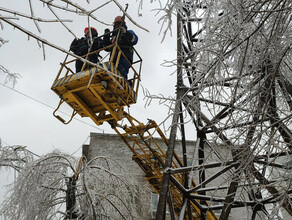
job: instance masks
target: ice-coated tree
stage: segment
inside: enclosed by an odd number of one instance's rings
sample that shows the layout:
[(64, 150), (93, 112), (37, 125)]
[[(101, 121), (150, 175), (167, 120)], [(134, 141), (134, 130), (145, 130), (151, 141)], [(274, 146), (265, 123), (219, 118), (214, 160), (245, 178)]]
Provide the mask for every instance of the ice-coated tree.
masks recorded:
[[(220, 219), (227, 219), (233, 206), (242, 205), (251, 210), (248, 219), (255, 219), (258, 210), (267, 214), (260, 219), (283, 219), (281, 209), (292, 216), (291, 193), (291, 158), (292, 126), (291, 113), (292, 93), (291, 72), (292, 68), (291, 53), (292, 34), (291, 15), (292, 2), (288, 0), (194, 0), (170, 0), (166, 1), (157, 1), (160, 5), (159, 11), (163, 34), (168, 33), (179, 14), (178, 24), (182, 27), (177, 31), (182, 48), (178, 49), (178, 57), (168, 64), (178, 66), (178, 97), (171, 99), (146, 94), (149, 101), (157, 98), (163, 101), (171, 100), (170, 111), (174, 117), (172, 129), (187, 122), (181, 120), (179, 124), (177, 115), (183, 113), (189, 117), (187, 121), (193, 122), (198, 141), (208, 145), (213, 152), (205, 156), (201, 161), (207, 165), (210, 156), (216, 155), (216, 162), (222, 163), (222, 182), (217, 184), (212, 195), (208, 194), (210, 201), (215, 198), (221, 202), (221, 210)], [(63, 12), (89, 16), (89, 20), (99, 21), (93, 14), (103, 6), (102, 4), (86, 9), (75, 2), (66, 0), (50, 1), (39, 0), (54, 16), (54, 20), (47, 20), (35, 16), (33, 3), (29, 0), (30, 14), (23, 13), (1, 8), (0, 20), (2, 25), (10, 25), (38, 41), (41, 47), (49, 45), (65, 53), (69, 52), (18, 24), (14, 19), (28, 19), (37, 25), (41, 22), (57, 22), (70, 32), (65, 19), (57, 13)], [(56, 167), (51, 167), (53, 173), (57, 170), (56, 181), (50, 182), (46, 172), (37, 176), (45, 183), (41, 188), (45, 192), (64, 193), (74, 180), (73, 175), (75, 170), (69, 158), (59, 155), (60, 164)], [(80, 189), (84, 190), (82, 200), (94, 205), (86, 212), (95, 217), (108, 208), (109, 200), (103, 200), (91, 190), (90, 180), (86, 178), (87, 171), (85, 167), (76, 184), (76, 197)], [(28, 169), (17, 184), (25, 184), (25, 177), (32, 174)], [(217, 194), (222, 186), (228, 189), (227, 194)], [(23, 212), (14, 213), (10, 205), (11, 215), (26, 213), (25, 207), (20, 206)], [(57, 212), (53, 210), (57, 206), (51, 206), (52, 210), (46, 210), (49, 216)], [(48, 200), (54, 204), (59, 202), (52, 195)], [(225, 167), (226, 162), (234, 162), (232, 168)], [(81, 203), (77, 202), (73, 205), (82, 210)], [(120, 4), (116, 1), (109, 1), (103, 4)], [(51, 162), (38, 164), (50, 167)], [(127, 216), (129, 209), (124, 209), (123, 216)], [(42, 210), (43, 203), (37, 203), (38, 207)], [(225, 146), (224, 153), (217, 151)], [(146, 1), (138, 1), (140, 7)], [(105, 206), (95, 206), (106, 202)], [(182, 110), (177, 102), (184, 106)], [(9, 204), (20, 204), (13, 201)], [(208, 184), (201, 184), (202, 188)], [(116, 205), (110, 207), (115, 210)], [(163, 214), (156, 218), (161, 219)], [(0, 39), (3, 44), (5, 39)]]
[[(292, 121), (291, 116), (291, 101), (292, 95), (291, 78), (292, 74), (291, 45), (292, 41), (291, 32), (291, 12), (292, 2), (284, 0), (258, 1), (251, 0), (241, 1), (220, 0), (216, 1), (201, 0), (195, 1), (167, 1), (164, 7), (166, 24), (171, 23), (173, 15), (178, 14), (178, 56), (176, 61), (169, 64), (178, 64), (178, 72), (177, 97), (173, 99), (175, 104), (171, 131), (175, 131), (175, 127), (190, 121), (194, 124), (198, 142), (200, 142), (198, 149), (201, 158), (193, 163), (204, 165), (216, 161), (223, 164), (227, 161), (238, 163), (234, 168), (222, 167), (222, 175), (217, 175), (206, 176), (209, 170), (204, 168), (200, 170), (198, 180), (202, 189), (208, 185), (214, 186), (214, 191), (203, 191), (207, 202), (212, 201), (214, 197), (222, 204), (220, 219), (228, 219), (232, 206), (239, 202), (244, 202), (249, 214), (244, 219), (278, 219), (285, 218), (282, 214), (292, 215), (291, 191), (290, 192), (291, 178), (286, 175), (291, 171), (288, 165), (291, 160)], [(149, 96), (149, 101), (158, 98), (166, 100), (166, 97)], [(211, 152), (203, 152), (204, 146), (209, 146)], [(163, 214), (159, 213), (156, 219), (162, 219)], [(272, 203), (267, 212), (263, 207), (269, 207), (268, 203)], [(166, 177), (164, 182), (166, 187), (169, 182)], [(182, 211), (180, 216), (183, 217), (186, 212)], [(261, 204), (257, 206), (248, 203)], [(189, 195), (186, 188), (185, 195)], [(162, 202), (160, 208), (165, 207)], [(226, 192), (222, 191), (225, 186)]]
[(116, 162), (109, 158), (103, 157), (98, 157), (88, 161), (82, 157), (79, 161), (71, 156), (58, 152), (52, 152), (33, 161), (26, 163), (19, 173), (10, 194), (9, 198), (5, 200), (1, 208), (1, 214), (4, 219), (21, 219), (25, 220), (36, 219), (123, 219), (138, 219), (141, 214), (140, 207), (137, 207), (137, 199), (143, 201), (143, 194), (147, 191), (137, 185), (129, 173)]
[(0, 170), (3, 169), (12, 169), (18, 171), (18, 172), (22, 170), (22, 168), (26, 166), (25, 165), (33, 160), (33, 153), (28, 150), (27, 150), (25, 146), (2, 146), (1, 142), (1, 138), (0, 140)]
[[(137, 199), (143, 201), (143, 189), (139, 188), (136, 183), (130, 181), (131, 177), (123, 168), (109, 158), (99, 157), (89, 161), (82, 160), (82, 166), (76, 170), (78, 160), (70, 156), (57, 152), (50, 153), (33, 160), (32, 154), (24, 148), (16, 146), (17, 147), (0, 147), (0, 168), (11, 167), (18, 171), (17, 177), (11, 188), (9, 196), (1, 206), (1, 216), (5, 219), (94, 219), (138, 219), (138, 215)], [(26, 6), (18, 10), (7, 1), (0, 9), (0, 25), (4, 32), (10, 25), (15, 31), (19, 31), (28, 36), (28, 40), (34, 40), (42, 50), (45, 59), (45, 45), (53, 48), (62, 53), (77, 56), (61, 46), (56, 45), (54, 41), (44, 35), (40, 24), (60, 24), (65, 32), (69, 32), (73, 37), (78, 38), (67, 24), (74, 21), (66, 18), (68, 14), (77, 19), (86, 16), (88, 20), (88, 27), (94, 22), (104, 23), (101, 19), (96, 16), (103, 7), (110, 4), (121, 9), (123, 14), (123, 7), (116, 0), (100, 1), (97, 5), (86, 1), (81, 2), (68, 0), (46, 1), (40, 0), (36, 1), (28, 0)], [(8, 67), (0, 65), (0, 73), (5, 77), (4, 84), (10, 82), (14, 85), (19, 75), (10, 72)], [(0, 38), (0, 47), (4, 44), (9, 44), (9, 39)], [(40, 8), (46, 13), (39, 13)], [(125, 15), (135, 23), (128, 14)]]

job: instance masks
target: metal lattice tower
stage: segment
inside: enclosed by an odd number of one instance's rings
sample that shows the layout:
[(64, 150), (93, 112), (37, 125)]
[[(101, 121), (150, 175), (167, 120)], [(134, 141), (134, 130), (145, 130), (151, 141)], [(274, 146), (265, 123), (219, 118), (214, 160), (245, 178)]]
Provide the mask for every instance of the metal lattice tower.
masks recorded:
[[(289, 81), (291, 70), (290, 46), (286, 45), (284, 40), (277, 41), (273, 36), (275, 29), (282, 30), (279, 35), (285, 33), (284, 28), (278, 23), (277, 19), (282, 19), (283, 26), (291, 27), (290, 22), (284, 19), (288, 12), (280, 12), (276, 10), (283, 7), (279, 2), (267, 6), (261, 5), (260, 11), (246, 11), (242, 14), (236, 9), (224, 9), (224, 4), (216, 11), (214, 5), (210, 9), (208, 4), (197, 1), (180, 1), (182, 7), (177, 7), (177, 85), (176, 102), (169, 141), (169, 146), (166, 156), (165, 165), (156, 220), (165, 219), (166, 203), (171, 207), (170, 184), (174, 185), (179, 188), (184, 200), (179, 219), (199, 219), (191, 214), (189, 202), (194, 202), (201, 211), (200, 219), (208, 219), (207, 210), (219, 210), (218, 219), (225, 220), (229, 218), (232, 210), (240, 207), (247, 210), (249, 214), (248, 219), (267, 219), (269, 214), (274, 219), (280, 219), (284, 211), (287, 216), (292, 216), (291, 195), (291, 164), (291, 145), (292, 141), (290, 108), (292, 93), (292, 85)], [(189, 167), (187, 163), (191, 156), (186, 153), (185, 138), (185, 117), (191, 117), (197, 137), (195, 150), (197, 160), (192, 161), (193, 166)], [(179, 130), (181, 134), (184, 168), (171, 169), (171, 163), (176, 145), (175, 141)], [(177, 184), (171, 176), (176, 173), (181, 173), (185, 175), (184, 185)], [(238, 30), (238, 35), (232, 35), (232, 27), (236, 26), (232, 19), (236, 20), (243, 27)], [(190, 187), (189, 182), (191, 175), (195, 176), (196, 187)], [(270, 12), (264, 11), (268, 7), (276, 9)], [(230, 32), (230, 39), (223, 38)], [(170, 209), (170, 214), (174, 220), (174, 215)], [(273, 44), (278, 45), (281, 49), (274, 47)]]

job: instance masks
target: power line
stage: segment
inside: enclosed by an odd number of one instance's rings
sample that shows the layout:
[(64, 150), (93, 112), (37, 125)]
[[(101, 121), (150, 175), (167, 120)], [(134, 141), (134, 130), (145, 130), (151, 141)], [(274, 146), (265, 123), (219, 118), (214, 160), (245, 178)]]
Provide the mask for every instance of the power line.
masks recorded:
[[(45, 106), (52, 109), (56, 109), (55, 108), (51, 106), (46, 103), (36, 99), (30, 96), (25, 94), (25, 93), (19, 91), (0, 82), (0, 83), (2, 86), (11, 90), (28, 98)], [(99, 128), (96, 126), (92, 125), (77, 118), (72, 118), (78, 121), (94, 128), (104, 132), (104, 130)], [(66, 115), (70, 117), (71, 117), (71, 115), (62, 111), (58, 111), (61, 112), (61, 113)]]
[(80, 150), (90, 137), (90, 134), (89, 137), (88, 135), (86, 139), (81, 146), (71, 154), (72, 156)]

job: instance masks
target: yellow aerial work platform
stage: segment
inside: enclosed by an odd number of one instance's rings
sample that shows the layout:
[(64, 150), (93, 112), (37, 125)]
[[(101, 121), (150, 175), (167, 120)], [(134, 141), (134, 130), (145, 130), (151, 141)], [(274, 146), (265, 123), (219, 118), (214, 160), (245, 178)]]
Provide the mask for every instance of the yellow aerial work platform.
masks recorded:
[[(142, 59), (135, 50), (135, 53), (139, 59), (130, 66), (129, 80), (124, 79), (117, 70), (117, 68), (120, 58), (123, 57), (128, 61), (117, 44), (117, 43), (93, 52), (111, 51), (111, 57), (109, 61), (105, 62), (101, 62), (97, 65), (77, 73), (74, 73), (70, 67), (77, 59), (67, 61), (68, 55), (61, 65), (61, 68), (52, 86), (52, 90), (60, 97), (60, 102), (53, 114), (63, 123), (68, 124), (77, 113), (83, 117), (90, 117), (98, 126), (107, 120), (113, 129), (121, 138), (133, 153), (133, 159), (141, 168), (145, 174), (145, 178), (157, 193), (159, 193), (165, 164), (166, 151), (169, 144), (167, 139), (154, 120), (149, 120), (147, 125), (145, 125), (134, 118), (123, 110), (124, 107), (136, 103), (140, 78)], [(172, 183), (170, 185), (170, 191), (173, 202), (173, 208), (175, 213), (179, 216), (183, 201), (182, 192)], [(59, 108), (65, 101), (73, 110), (72, 117), (66, 122), (63, 118), (56, 114)], [(196, 220), (201, 219), (201, 211), (194, 202), (190, 202), (192, 217), (185, 216), (189, 220)], [(177, 154), (174, 154), (172, 169), (184, 166)], [(216, 216), (212, 210), (207, 210), (206, 217), (207, 220), (217, 220)], [(184, 176), (181, 174), (174, 174), (173, 178), (183, 186)], [(161, 147), (153, 136), (156, 132), (165, 144)], [(126, 119), (122, 123), (118, 122), (122, 119)], [(194, 181), (191, 186), (195, 186)], [(140, 70), (137, 73), (136, 69)]]
[[(62, 64), (58, 74), (51, 88), (61, 99), (57, 108), (54, 112), (54, 116), (64, 123), (69, 123), (77, 113), (82, 117), (89, 117), (98, 125), (102, 124), (105, 121), (114, 120), (118, 121), (122, 119), (123, 115), (123, 107), (136, 103), (140, 79), (140, 74), (142, 61), (141, 57), (137, 54), (139, 59), (131, 64), (127, 59), (117, 44), (113, 44), (92, 53), (99, 53), (108, 50), (112, 51), (110, 60), (107, 62), (100, 62), (97, 67), (96, 65), (89, 69), (84, 69), (82, 72), (74, 73), (70, 67), (77, 59), (67, 61), (68, 55)], [(73, 109), (72, 117), (67, 122), (60, 116), (56, 114), (59, 108), (64, 101)], [(117, 70), (118, 64), (121, 57), (123, 57), (129, 62), (130, 66), (129, 75), (128, 74), (129, 80), (126, 80)], [(138, 73), (134, 67), (134, 65), (138, 65)]]

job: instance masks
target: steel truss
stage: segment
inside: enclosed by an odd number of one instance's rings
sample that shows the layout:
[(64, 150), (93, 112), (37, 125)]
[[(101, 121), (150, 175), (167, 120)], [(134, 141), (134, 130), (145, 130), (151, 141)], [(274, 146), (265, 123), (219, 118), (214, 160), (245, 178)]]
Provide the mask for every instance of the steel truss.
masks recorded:
[[(257, 71), (244, 71), (227, 75), (221, 77), (215, 73), (210, 80), (211, 72), (200, 72), (199, 63), (204, 55), (198, 45), (204, 43), (204, 27), (201, 16), (206, 8), (194, 1), (182, 1), (186, 7), (180, 8), (177, 14), (177, 87), (175, 111), (173, 116), (168, 149), (166, 153), (165, 166), (160, 191), (159, 203), (155, 220), (164, 220), (166, 215), (166, 206), (169, 195), (169, 187), (175, 185), (182, 195), (183, 201), (179, 219), (208, 219), (206, 212), (210, 210), (219, 210), (218, 219), (227, 220), (233, 209), (241, 207), (249, 213), (250, 219), (255, 219), (257, 215), (265, 219), (272, 211), (276, 219), (283, 210), (292, 216), (291, 195), (291, 181), (289, 160), (291, 153), (292, 134), (290, 130), (292, 121), (290, 109), (292, 93), (292, 86), (282, 73), (274, 67), (268, 58), (257, 66)], [(186, 134), (184, 117), (190, 117), (193, 122), (197, 136), (195, 151), (198, 159), (189, 166), (187, 162), (190, 158), (185, 145)], [(172, 168), (172, 163), (178, 129), (181, 135), (184, 167), (179, 168)], [(190, 202), (195, 202), (200, 210), (200, 216), (192, 217)], [(179, 183), (172, 175), (181, 174), (184, 178), (184, 184)], [(195, 186), (188, 184), (189, 180), (194, 173), (197, 177)], [(272, 210), (270, 204), (279, 207)], [(223, 16), (223, 12), (218, 13), (218, 17)]]
[[(291, 60), (284, 60), (291, 47), (288, 47), (278, 54), (281, 60), (274, 63), (270, 55), (259, 59), (256, 55), (247, 57), (247, 54), (253, 54), (253, 47), (249, 43), (256, 31), (249, 37), (235, 43), (237, 38), (218, 42), (217, 38), (210, 36), (210, 32), (220, 37), (220, 26), (213, 29), (204, 24), (204, 11), (209, 9), (198, 1), (181, 0), (175, 1), (178, 5), (177, 22), (177, 89), (175, 106), (169, 140), (166, 138), (156, 123), (151, 120), (145, 125), (124, 111), (124, 107), (136, 103), (140, 77), (141, 63), (138, 72), (131, 66), (133, 77), (130, 82), (119, 76), (116, 63), (111, 60), (88, 70), (75, 74), (65, 65), (75, 60), (63, 63), (52, 88), (61, 98), (59, 106), (64, 102), (73, 108), (72, 119), (77, 113), (83, 117), (90, 117), (98, 126), (107, 121), (133, 153), (133, 159), (142, 169), (148, 182), (160, 196), (155, 220), (164, 220), (166, 216), (166, 204), (168, 204), (171, 219), (189, 219), (227, 220), (234, 209), (239, 207), (242, 214), (254, 219), (259, 215), (264, 219), (267, 214), (278, 220), (283, 210), (287, 215), (292, 215), (291, 196), (291, 186), (292, 180), (290, 172), (292, 166), (291, 153), (292, 134), (290, 130), (292, 122), (291, 118), (292, 86), (287, 77), (287, 72), (292, 73)], [(197, 139), (193, 149), (186, 148), (186, 117), (192, 120)], [(236, 17), (226, 16), (226, 12), (216, 12), (210, 15), (219, 19), (227, 17), (223, 24)], [(260, 15), (266, 13), (269, 17), (273, 12), (282, 13), (286, 10), (277, 10), (281, 0), (272, 10), (260, 11)], [(175, 152), (178, 131), (180, 131), (182, 149)], [(163, 146), (159, 145), (153, 135), (156, 133), (162, 138)], [(120, 49), (116, 42), (110, 46), (114, 52)], [(239, 68), (233, 68), (233, 59), (239, 60)], [(55, 115), (62, 123), (68, 123), (59, 116)], [(286, 14), (284, 14), (281, 24), (285, 24)], [(224, 50), (217, 50), (221, 45), (223, 41)], [(254, 10), (251, 17), (256, 17), (257, 10)], [(59, 77), (64, 68), (65, 76)], [(120, 51), (118, 56), (126, 56)], [(138, 54), (139, 60), (133, 64), (142, 62)], [(281, 14), (274, 17), (277, 21)], [(279, 68), (282, 62), (286, 66)], [(253, 64), (246, 62), (247, 58)], [(187, 166), (189, 161), (193, 166)], [(264, 17), (260, 16), (256, 21)], [(194, 153), (197, 157), (191, 157)]]

